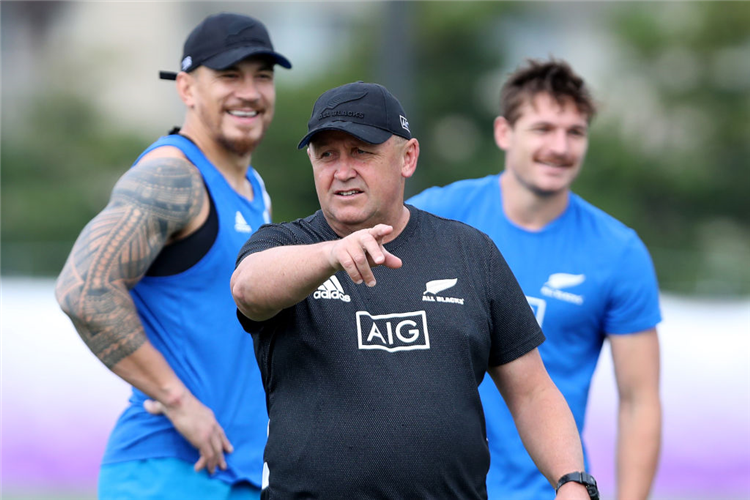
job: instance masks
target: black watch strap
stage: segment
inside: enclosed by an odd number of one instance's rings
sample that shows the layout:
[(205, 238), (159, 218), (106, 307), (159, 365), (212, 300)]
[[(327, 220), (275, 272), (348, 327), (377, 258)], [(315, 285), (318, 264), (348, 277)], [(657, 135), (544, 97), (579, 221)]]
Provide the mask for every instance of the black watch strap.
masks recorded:
[(560, 487), (569, 482), (576, 482), (585, 486), (591, 500), (600, 500), (599, 493), (596, 481), (593, 476), (585, 472), (573, 472), (564, 475), (560, 478), (555, 488), (556, 494)]

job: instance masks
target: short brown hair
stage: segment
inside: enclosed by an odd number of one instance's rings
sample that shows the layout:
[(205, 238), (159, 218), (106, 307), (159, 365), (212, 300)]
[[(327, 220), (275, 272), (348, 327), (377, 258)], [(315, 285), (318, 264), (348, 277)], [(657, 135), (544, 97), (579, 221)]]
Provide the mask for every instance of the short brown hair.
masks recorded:
[(511, 74), (501, 90), (501, 115), (513, 126), (520, 116), (520, 109), (526, 100), (532, 101), (535, 96), (541, 93), (547, 93), (562, 105), (566, 99), (572, 99), (580, 113), (586, 115), (587, 121), (591, 121), (596, 113), (596, 106), (591, 94), (583, 79), (573, 71), (566, 61), (551, 59), (547, 61), (528, 59), (525, 66), (519, 68)]

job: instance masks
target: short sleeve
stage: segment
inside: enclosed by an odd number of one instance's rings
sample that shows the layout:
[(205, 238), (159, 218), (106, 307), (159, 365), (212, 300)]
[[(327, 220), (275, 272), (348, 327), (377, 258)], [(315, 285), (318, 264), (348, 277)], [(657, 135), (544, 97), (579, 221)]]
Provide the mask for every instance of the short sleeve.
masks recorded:
[[(275, 247), (295, 244), (296, 240), (293, 233), (289, 229), (277, 224), (268, 224), (262, 226), (248, 239), (239, 252), (236, 262), (235, 269), (245, 257), (251, 254), (263, 251)], [(251, 333), (258, 331), (263, 322), (257, 322), (248, 318), (237, 308), (236, 315), (241, 325), (246, 332)]]
[(520, 357), (542, 344), (545, 338), (539, 325), (518, 282), (500, 252), (491, 240), (487, 237), (490, 244), (489, 254), (491, 259), (489, 278), (491, 324), (492, 334), (492, 345), (488, 365), (495, 366), (507, 363)]
[(236, 262), (235, 269), (243, 259), (248, 255), (279, 246), (297, 244), (294, 235), (289, 229), (277, 224), (267, 224), (260, 227), (245, 243), (240, 250)]
[(655, 327), (661, 320), (658, 285), (654, 267), (647, 249), (641, 240), (634, 233), (615, 266), (611, 281), (611, 285), (603, 327), (606, 334), (622, 334), (635, 333)]

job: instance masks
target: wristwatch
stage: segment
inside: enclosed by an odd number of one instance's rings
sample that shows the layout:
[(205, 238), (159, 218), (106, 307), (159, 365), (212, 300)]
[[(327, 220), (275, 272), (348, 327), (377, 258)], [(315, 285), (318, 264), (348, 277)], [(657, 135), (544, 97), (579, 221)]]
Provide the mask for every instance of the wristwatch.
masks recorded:
[(574, 472), (563, 475), (559, 480), (555, 488), (556, 494), (560, 487), (568, 482), (576, 482), (585, 486), (591, 500), (599, 500), (600, 498), (596, 481), (593, 476), (585, 472)]

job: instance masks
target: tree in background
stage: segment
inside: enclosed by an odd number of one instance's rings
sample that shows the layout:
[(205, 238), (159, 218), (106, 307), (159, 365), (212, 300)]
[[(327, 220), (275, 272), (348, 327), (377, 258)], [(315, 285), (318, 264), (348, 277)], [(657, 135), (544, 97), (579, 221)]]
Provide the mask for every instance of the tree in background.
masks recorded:
[[(663, 291), (717, 294), (750, 294), (750, 199), (745, 193), (750, 185), (750, 99), (750, 4), (742, 2), (585, 3), (555, 4), (555, 8), (582, 14), (596, 8), (596, 22), (604, 28), (615, 47), (602, 88), (594, 85), (595, 97), (605, 93), (604, 111), (594, 124), (587, 162), (575, 188), (584, 197), (638, 231), (652, 252)], [(334, 4), (323, 4), (337, 20), (335, 29), (354, 34), (344, 57), (306, 81), (279, 86), (275, 123), (252, 161), (263, 168), (266, 183), (274, 201), (274, 221), (291, 220), (315, 211), (317, 203), (307, 156), (295, 147), (304, 132), (313, 100), (326, 88), (361, 79), (385, 84), (406, 105), (412, 131), (422, 145), (420, 168), (407, 185), (407, 195), (463, 178), (484, 176), (502, 169), (502, 159), (491, 134), (504, 68), (512, 68), (523, 62), (508, 60), (508, 39), (501, 36), (505, 28), (517, 24), (533, 30), (555, 21), (551, 3), (491, 2), (382, 2), (366, 5), (367, 15), (349, 18)], [(112, 185), (152, 138), (116, 128), (116, 119), (103, 116), (85, 97), (72, 91), (55, 89), (37, 98), (21, 123), (2, 123), (2, 273), (55, 275), (81, 226), (103, 207)]]
[(668, 3), (632, 3), (615, 5), (608, 22), (626, 56), (618, 73), (609, 78), (619, 95), (620, 120), (594, 132), (589, 155), (589, 167), (578, 186), (583, 195), (638, 230), (652, 252), (663, 290), (729, 295), (750, 293), (750, 197), (746, 194), (750, 184), (750, 70), (750, 4), (743, 2), (714, 2)]

